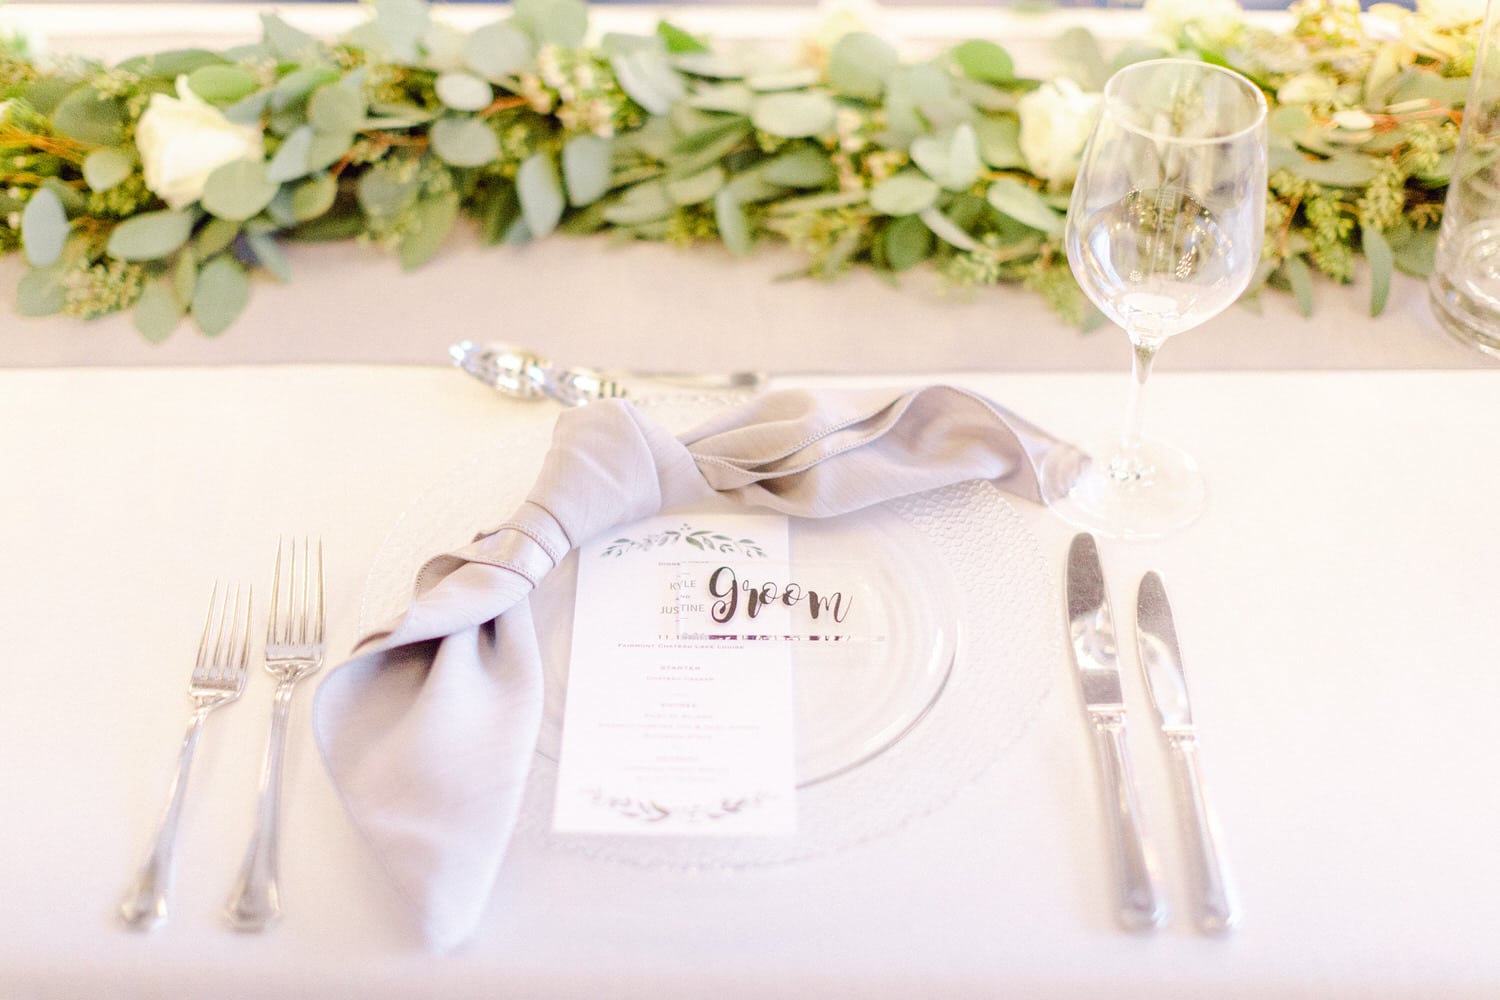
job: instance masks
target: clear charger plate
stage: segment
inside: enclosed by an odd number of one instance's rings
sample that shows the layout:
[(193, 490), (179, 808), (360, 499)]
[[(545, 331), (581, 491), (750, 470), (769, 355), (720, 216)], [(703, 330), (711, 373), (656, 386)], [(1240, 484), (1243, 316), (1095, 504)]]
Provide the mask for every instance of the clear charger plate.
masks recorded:
[[(594, 857), (652, 867), (695, 869), (752, 867), (817, 857), (894, 831), (939, 807), (994, 764), (1026, 730), (1053, 680), (1047, 667), (1061, 655), (1056, 591), (1035, 539), (1001, 494), (986, 483), (970, 482), (892, 501), (844, 517), (792, 522), (793, 562), (841, 563), (858, 573), (863, 598), (878, 606), (877, 641), (799, 645), (793, 650), (798, 710), (798, 833), (788, 837), (750, 838), (558, 834), (551, 827), (571, 631), (576, 556), (564, 561), (532, 598), (546, 679), (543, 726), (516, 837), (539, 848), (578, 851)], [(368, 577), (361, 612), (361, 635), (391, 620), (409, 599), (416, 572), (430, 556), (461, 546), (508, 515), (527, 495), (550, 442), (550, 421), (508, 427), (491, 448), (456, 466), (417, 500), (385, 537)], [(668, 427), (684, 428), (706, 415), (702, 404), (645, 407)]]

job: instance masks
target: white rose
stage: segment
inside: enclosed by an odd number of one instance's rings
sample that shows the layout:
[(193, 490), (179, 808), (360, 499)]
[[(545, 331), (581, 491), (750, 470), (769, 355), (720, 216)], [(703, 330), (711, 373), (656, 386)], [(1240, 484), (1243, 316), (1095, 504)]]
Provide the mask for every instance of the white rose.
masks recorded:
[(232, 123), (217, 109), (190, 91), (185, 76), (177, 79), (177, 97), (156, 93), (137, 124), (136, 139), (147, 187), (176, 211), (200, 199), (207, 178), (219, 166), (239, 159), (260, 159), (264, 153), (260, 127)]
[(1035, 175), (1055, 185), (1070, 183), (1076, 176), (1082, 153), (1099, 111), (1102, 96), (1083, 92), (1073, 81), (1064, 78), (1045, 83), (1019, 100), (1017, 109), (1020, 121), (1019, 143), (1022, 154)]
[(1454, 27), (1479, 22), (1484, 18), (1487, 0), (1417, 0), (1416, 7), (1419, 14), (1431, 20), (1439, 27)]

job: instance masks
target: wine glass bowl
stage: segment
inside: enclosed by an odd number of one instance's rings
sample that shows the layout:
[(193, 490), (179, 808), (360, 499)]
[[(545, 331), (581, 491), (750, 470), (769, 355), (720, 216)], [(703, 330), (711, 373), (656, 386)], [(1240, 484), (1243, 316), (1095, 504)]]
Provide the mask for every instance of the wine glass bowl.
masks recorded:
[(1068, 521), (1110, 538), (1151, 538), (1164, 536), (1192, 521), (1204, 506), (1203, 480), (1191, 458), (1172, 447), (1141, 439), (1142, 392), (1158, 350), (1168, 338), (1207, 322), (1242, 295), (1259, 265), (1263, 238), (1266, 173), (1265, 98), (1256, 86), (1232, 70), (1192, 60), (1162, 59), (1129, 64), (1106, 83), (1101, 112), (1088, 143), (1072, 193), (1064, 238), (1071, 270), (1087, 297), (1127, 334), (1133, 346), (1133, 371), (1124, 429), (1118, 440), (1092, 457), (1057, 448), (1042, 470), (1044, 499)]

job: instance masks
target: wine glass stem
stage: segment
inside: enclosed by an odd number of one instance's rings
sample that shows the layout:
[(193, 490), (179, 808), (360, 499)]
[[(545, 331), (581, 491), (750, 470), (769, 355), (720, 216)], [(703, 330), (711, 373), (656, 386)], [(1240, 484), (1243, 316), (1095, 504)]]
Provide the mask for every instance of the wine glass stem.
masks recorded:
[(1127, 399), (1125, 421), (1117, 453), (1111, 461), (1109, 471), (1112, 477), (1120, 481), (1133, 481), (1142, 478), (1148, 471), (1141, 456), (1141, 436), (1144, 408), (1144, 390), (1161, 344), (1160, 340), (1132, 336), (1131, 341), (1133, 346), (1132, 373)]

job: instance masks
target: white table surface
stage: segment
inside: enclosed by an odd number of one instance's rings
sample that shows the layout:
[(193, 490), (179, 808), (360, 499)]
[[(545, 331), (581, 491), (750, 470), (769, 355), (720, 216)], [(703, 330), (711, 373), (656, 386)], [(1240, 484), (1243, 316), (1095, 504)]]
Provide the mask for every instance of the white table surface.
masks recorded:
[[(365, 576), (386, 533), (431, 481), (507, 427), (552, 418), (544, 407), (501, 400), (453, 370), (388, 365), (0, 370), (0, 629), (7, 641), (5, 697), (0, 698), (0, 887), (0, 998), (839, 996), (1491, 997), (1500, 992), (1500, 870), (1492, 724), (1500, 686), (1491, 646), (1500, 561), (1494, 498), (1500, 494), (1500, 374), (1490, 371), (1168, 374), (1153, 386), (1151, 423), (1201, 457), (1212, 491), (1208, 514), (1170, 542), (1103, 546), (1118, 617), (1144, 568), (1164, 573), (1179, 615), (1208, 770), (1244, 902), (1244, 926), (1224, 941), (1191, 930), (1165, 757), (1128, 659), (1132, 739), (1148, 823), (1157, 831), (1177, 920), (1155, 936), (1131, 937), (1113, 926), (1094, 757), (1070, 669), (1059, 650), (1052, 691), (1014, 748), (944, 807), (897, 832), (825, 859), (751, 871), (690, 874), (644, 870), (528, 844), (511, 853), (474, 941), (450, 956), (429, 956), (337, 802), (309, 736), (309, 692), (293, 706), (283, 849), (285, 921), (262, 937), (226, 932), (217, 915), (247, 838), (272, 683), (257, 670), (242, 701), (209, 720), (181, 828), (173, 921), (149, 937), (120, 930), (111, 912), (153, 829), (188, 705), (182, 691), (213, 578), (265, 581), (278, 533), (321, 530), (327, 543), (333, 660), (351, 644)], [(1082, 437), (1117, 420), (1123, 374), (957, 375), (1063, 436)], [(1071, 532), (1042, 509), (1017, 503), (1056, 574)]]
[[(0, 698), (0, 998), (626, 997), (1488, 997), (1500, 994), (1500, 869), (1492, 728), (1500, 681), (1489, 651), (1500, 565), (1494, 498), (1500, 495), (1500, 370), (1436, 328), (1418, 282), (1399, 280), (1385, 317), (1365, 317), (1363, 288), (1322, 287), (1312, 321), (1277, 296), (1169, 345), (1150, 393), (1148, 424), (1199, 455), (1210, 482), (1210, 510), (1191, 530), (1165, 543), (1103, 546), (1118, 619), (1145, 568), (1163, 572), (1179, 615), (1209, 776), (1244, 902), (1244, 925), (1226, 941), (1192, 932), (1169, 778), (1137, 675), (1127, 675), (1135, 759), (1178, 918), (1153, 937), (1129, 937), (1113, 926), (1094, 757), (1069, 667), (1059, 650), (1051, 692), (1013, 748), (942, 808), (895, 833), (820, 860), (734, 873), (655, 873), (524, 842), (509, 856), (475, 940), (452, 956), (429, 956), (330, 787), (309, 734), (309, 689), (294, 704), (285, 806), (284, 923), (258, 938), (225, 932), (217, 916), (248, 834), (272, 683), (257, 670), (242, 702), (209, 720), (182, 823), (172, 922), (148, 937), (119, 930), (112, 911), (154, 828), (186, 712), (185, 681), (212, 580), (243, 578), (265, 590), (277, 534), (321, 530), (327, 544), (333, 661), (351, 647), (367, 573), (388, 532), (434, 480), (509, 429), (550, 421), (548, 408), (505, 401), (441, 364), (445, 345), (461, 337), (515, 339), (577, 364), (879, 373), (893, 386), (944, 379), (982, 390), (1064, 437), (1084, 439), (1118, 421), (1129, 351), (1117, 333), (1078, 336), (1020, 292), (944, 300), (918, 277), (893, 290), (865, 274), (833, 286), (773, 282), (796, 258), (775, 254), (735, 263), (722, 254), (566, 240), (491, 252), (460, 241), (415, 277), (363, 247), (293, 249), (294, 284), (259, 286), (243, 322), (215, 341), (183, 329), (159, 349), (138, 341), (123, 316), (94, 323), (0, 319), (0, 632), (7, 640), (5, 697)], [(5, 12), (81, 50), (108, 56), (245, 31), (246, 7), (13, 4)], [(1008, 14), (913, 12), (920, 33), (1011, 35)], [(1042, 509), (1017, 503), (1056, 576), (1071, 532)], [(713, 31), (788, 30), (783, 19), (714, 13)], [(20, 271), (0, 261), (0, 300), (9, 300)], [(296, 4), (289, 18), (348, 17)], [(779, 384), (848, 384), (848, 374)]]

